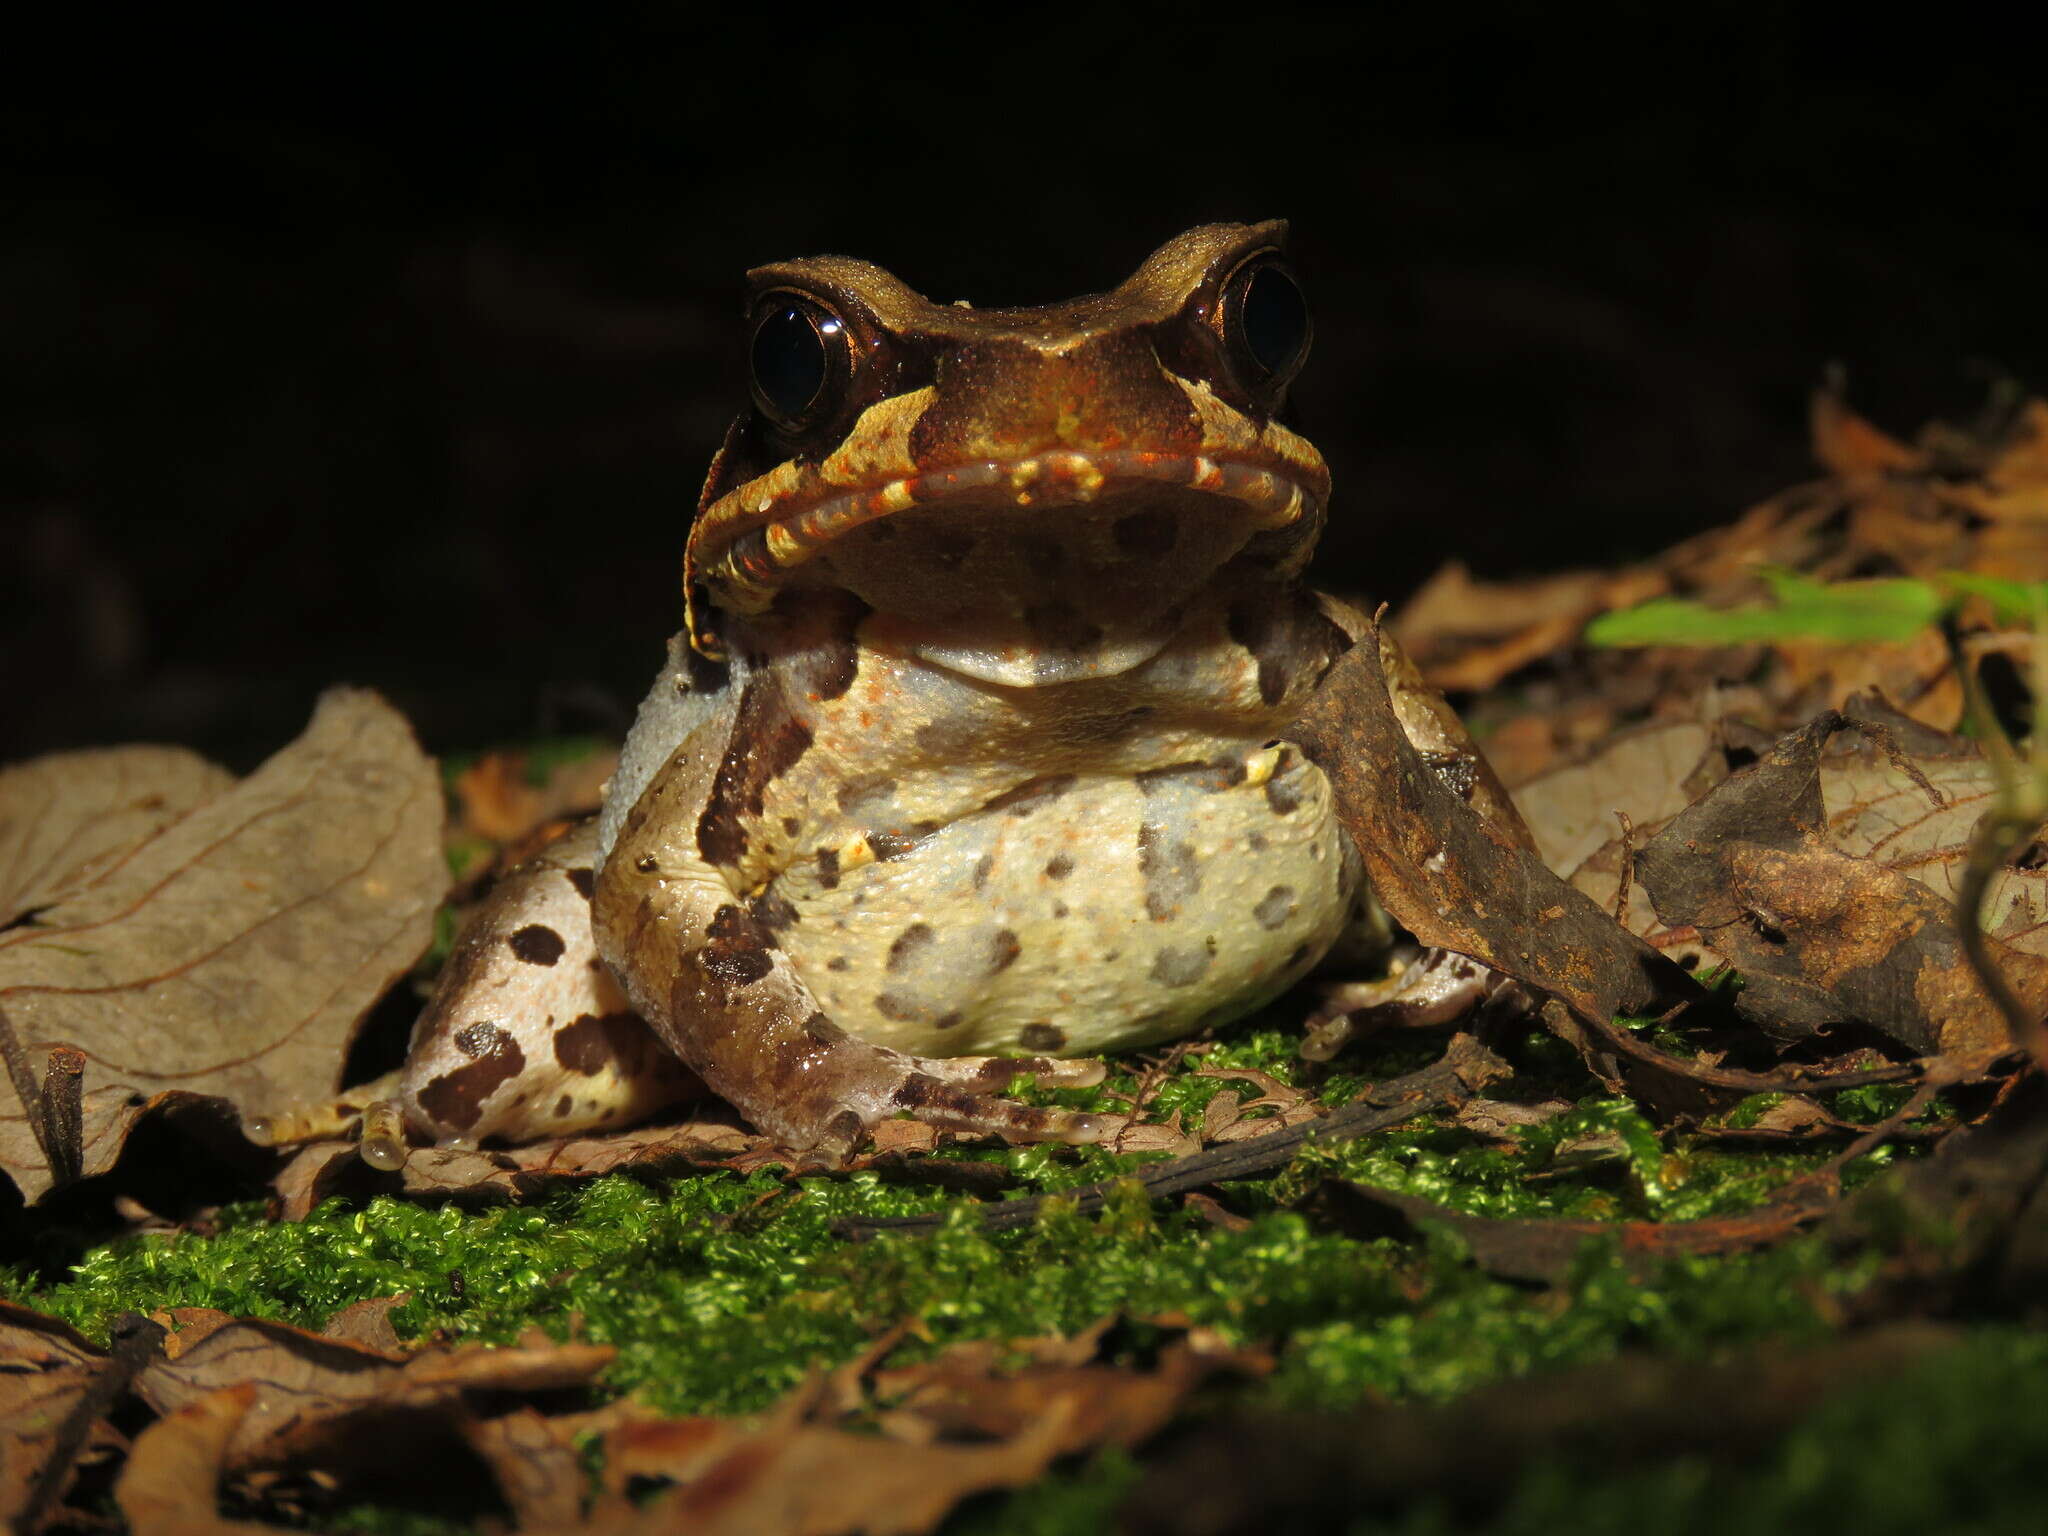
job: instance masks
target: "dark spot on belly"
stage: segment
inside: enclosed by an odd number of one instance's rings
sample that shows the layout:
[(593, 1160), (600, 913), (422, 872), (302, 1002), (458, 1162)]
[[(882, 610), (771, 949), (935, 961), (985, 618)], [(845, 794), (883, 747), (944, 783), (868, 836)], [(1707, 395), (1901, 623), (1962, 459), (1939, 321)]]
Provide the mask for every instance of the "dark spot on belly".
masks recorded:
[(565, 1094), (559, 1098), (554, 1107), (553, 1112), (555, 1118), (567, 1118), (573, 1110), (573, 1099), (571, 1095)]
[(564, 872), (567, 879), (586, 902), (594, 897), (594, 870), (587, 868), (574, 868)]
[(1172, 551), (1178, 540), (1179, 529), (1176, 517), (1164, 508), (1155, 508), (1118, 519), (1112, 527), (1112, 536), (1119, 551), (1131, 557), (1161, 557)]
[(823, 889), (834, 889), (838, 886), (840, 878), (840, 858), (836, 849), (824, 848), (820, 849), (816, 857), (819, 883)]
[(1165, 921), (1176, 915), (1183, 904), (1200, 892), (1200, 878), (1195, 850), (1190, 842), (1171, 838), (1165, 827), (1148, 822), (1141, 825), (1138, 834), (1139, 865), (1146, 887), (1145, 903), (1148, 914), (1154, 921)]
[(1055, 919), (1063, 919), (1069, 915), (1069, 907), (1064, 901), (1056, 900), (1051, 905), (1051, 916)]
[(887, 956), (886, 969), (891, 973), (899, 973), (914, 965), (936, 940), (936, 932), (929, 924), (918, 922), (905, 929), (892, 943)]
[(491, 1022), (478, 1022), (465, 1027), (453, 1037), (457, 1047), (475, 1060), (430, 1082), (417, 1096), (418, 1106), (437, 1126), (460, 1133), (475, 1126), (491, 1093), (525, 1069), (524, 1054), (511, 1036)]
[(644, 854), (635, 860), (635, 869), (642, 873), (654, 873), (658, 868), (658, 860), (651, 854)]
[(805, 1034), (814, 1042), (827, 1045), (835, 1043), (845, 1038), (845, 1031), (838, 1026), (822, 1011), (815, 1011), (805, 1019), (802, 1027)]
[(971, 888), (976, 891), (984, 889), (991, 875), (995, 861), (993, 853), (984, 853), (976, 861), (972, 869), (970, 877)]
[(1267, 781), (1264, 787), (1265, 797), (1273, 813), (1280, 816), (1289, 815), (1303, 803), (1304, 794), (1299, 785), (1276, 771), (1275, 776)]
[(1168, 946), (1158, 951), (1150, 968), (1150, 979), (1162, 985), (1176, 987), (1191, 985), (1201, 979), (1210, 965), (1212, 957), (1206, 947)]
[(1026, 816), (1070, 790), (1078, 780), (1074, 774), (1046, 774), (1029, 779), (985, 803), (983, 811), (1006, 811), (1017, 817)]
[(631, 1077), (641, 1072), (655, 1043), (645, 1024), (634, 1014), (626, 1011), (602, 1015), (585, 1014), (553, 1034), (553, 1052), (561, 1066), (580, 1075), (593, 1076), (612, 1066), (621, 1077)]
[(796, 837), (801, 829), (801, 822), (796, 816), (784, 816), (781, 821), (786, 835), (792, 838)]
[(1035, 1051), (1054, 1052), (1064, 1048), (1068, 1039), (1066, 1033), (1058, 1027), (1043, 1023), (1035, 1023), (1024, 1027), (1020, 1033), (1019, 1040), (1024, 1047)]
[(850, 963), (845, 955), (834, 955), (826, 963), (826, 967), (829, 971), (838, 972), (846, 972), (850, 967)]
[(1014, 963), (1021, 952), (1021, 944), (1017, 935), (1009, 928), (999, 928), (990, 936), (988, 966), (990, 974), (1000, 973)]
[(1283, 884), (1272, 887), (1253, 909), (1254, 920), (1264, 929), (1273, 930), (1285, 923), (1296, 910), (1295, 893), (1292, 887)]
[(524, 963), (551, 967), (559, 961), (566, 948), (564, 940), (555, 929), (541, 924), (528, 924), (508, 937), (507, 943), (514, 955)]
[(1263, 833), (1252, 831), (1246, 835), (1246, 845), (1248, 850), (1254, 853), (1260, 853), (1266, 850), (1267, 841)]
[(1062, 852), (1053, 856), (1045, 866), (1044, 872), (1048, 877), (1056, 880), (1063, 879), (1071, 873), (1074, 867), (1074, 860), (1068, 853)]

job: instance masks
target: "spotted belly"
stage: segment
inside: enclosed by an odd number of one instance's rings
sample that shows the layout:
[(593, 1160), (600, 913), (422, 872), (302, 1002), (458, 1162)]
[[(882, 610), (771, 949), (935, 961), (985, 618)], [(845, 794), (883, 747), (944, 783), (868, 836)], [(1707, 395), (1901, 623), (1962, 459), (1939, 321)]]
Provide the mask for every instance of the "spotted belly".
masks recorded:
[(1084, 1055), (1142, 1047), (1240, 1016), (1281, 992), (1313, 966), (1347, 923), (1361, 878), (1334, 817), (1326, 778), (1289, 747), (1217, 762), (1187, 763), (1133, 776), (1047, 775), (858, 869), (800, 866), (778, 877), (760, 908), (781, 914), (780, 942), (834, 1021), (877, 1043), (929, 1056), (1013, 1052)]

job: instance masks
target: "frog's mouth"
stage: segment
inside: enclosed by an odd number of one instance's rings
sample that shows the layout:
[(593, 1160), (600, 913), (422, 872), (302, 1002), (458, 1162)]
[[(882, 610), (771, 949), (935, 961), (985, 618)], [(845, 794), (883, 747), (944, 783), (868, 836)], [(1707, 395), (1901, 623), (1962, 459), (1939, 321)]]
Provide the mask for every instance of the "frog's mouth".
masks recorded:
[[(720, 606), (742, 613), (764, 612), (792, 584), (846, 587), (875, 608), (944, 626), (1004, 630), (1020, 622), (1039, 627), (1049, 611), (1068, 629), (1116, 639), (1147, 634), (1227, 562), (1245, 556), (1270, 573), (1290, 574), (1306, 562), (1321, 526), (1328, 480), (1311, 448), (1302, 464), (1120, 449), (1055, 449), (1013, 459), (968, 463), (833, 491), (749, 483), (707, 508), (691, 541), (689, 579), (708, 588)], [(692, 635), (707, 643), (693, 614)]]

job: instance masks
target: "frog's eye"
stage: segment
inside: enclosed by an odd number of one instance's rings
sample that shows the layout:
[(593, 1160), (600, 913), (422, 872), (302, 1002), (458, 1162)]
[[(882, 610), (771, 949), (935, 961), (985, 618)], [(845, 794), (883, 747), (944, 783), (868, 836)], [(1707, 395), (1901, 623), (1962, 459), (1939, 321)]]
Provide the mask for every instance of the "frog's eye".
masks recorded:
[(844, 322), (822, 305), (800, 294), (781, 292), (768, 294), (756, 310), (750, 353), (752, 393), (757, 406), (777, 427), (793, 432), (809, 427), (828, 409), (846, 375), (849, 340)]
[(1262, 388), (1284, 385), (1305, 359), (1312, 332), (1307, 306), (1300, 287), (1284, 265), (1270, 253), (1260, 253), (1241, 264), (1225, 283), (1218, 318), (1234, 365), (1248, 384)]

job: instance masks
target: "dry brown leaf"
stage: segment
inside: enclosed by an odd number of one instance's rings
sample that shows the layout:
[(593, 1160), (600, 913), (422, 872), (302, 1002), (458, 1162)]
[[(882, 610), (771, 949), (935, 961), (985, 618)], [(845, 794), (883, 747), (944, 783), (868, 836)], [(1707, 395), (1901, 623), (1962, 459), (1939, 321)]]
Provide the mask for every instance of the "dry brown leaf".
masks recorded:
[(406, 1348), (398, 1337), (390, 1319), (391, 1312), (411, 1298), (410, 1291), (392, 1295), (365, 1299), (345, 1306), (330, 1316), (321, 1331), (323, 1337), (357, 1345), (393, 1357), (401, 1357)]
[(161, 746), (126, 746), (55, 754), (0, 770), (0, 927), (35, 909), (53, 905), (79, 886), (107, 874), (111, 867), (181, 816), (231, 787), (235, 776), (186, 749)]
[[(439, 842), (441, 803), (437, 776), (402, 717), (368, 691), (337, 688), (323, 697), (306, 732), (242, 782), (208, 800), (27, 924), (0, 934), (0, 1002), (22, 1059), (36, 1072), (54, 1047), (74, 1047), (84, 1058), (79, 1172), (88, 1176), (110, 1167), (135, 1120), (153, 1103), (215, 1095), (246, 1113), (332, 1090), (360, 1017), (425, 948), (447, 877)], [(33, 1104), (0, 1116), (0, 1164), (32, 1200), (51, 1187), (51, 1172), (32, 1126)]]
[(1655, 1012), (1664, 995), (1690, 991), (1688, 978), (1544, 865), (1538, 856), (1494, 832), (1409, 741), (1390, 703), (1377, 645), (1360, 643), (1333, 666), (1296, 725), (1295, 739), (1332, 780), (1337, 810), (1366, 864), (1368, 881), (1388, 912), (1421, 942), (1472, 957), (1563, 1003), (1575, 1016), (1604, 1028), (1616, 1015)]
[(1831, 474), (1847, 478), (1921, 470), (1927, 466), (1926, 455), (1887, 435), (1847, 406), (1838, 389), (1818, 389), (1811, 398), (1810, 425), (1813, 454)]
[[(1950, 828), (1937, 805), (1902, 767), (1887, 780), (1867, 762), (1854, 773), (1864, 789), (1839, 842), (1825, 807), (1822, 750), (1833, 736), (1857, 722), (1830, 710), (1678, 815), (1637, 854), (1637, 870), (1660, 915), (1672, 925), (1687, 924), (1745, 976), (1737, 1008), (1765, 1029), (1795, 1038), (1844, 1019), (1860, 1019), (1922, 1054), (1948, 1056), (1965, 1066), (1981, 1066), (2011, 1047), (2006, 1021), (1961, 952), (1952, 898), (1902, 870), (1936, 864)], [(2048, 1006), (2048, 960), (1992, 936), (1989, 946), (2017, 992), (2037, 1013)], [(1913, 808), (1907, 786), (1923, 798)]]
[[(1132, 1371), (1095, 1360), (1113, 1318), (1072, 1337), (1017, 1341), (977, 1340), (957, 1345), (930, 1362), (870, 1374), (889, 1438), (827, 1426), (819, 1416), (843, 1414), (867, 1366), (904, 1336), (897, 1329), (863, 1354), (858, 1370), (837, 1372), (801, 1387), (755, 1426), (708, 1418), (662, 1420), (633, 1414), (606, 1435), (604, 1475), (612, 1496), (584, 1528), (604, 1532), (673, 1532), (689, 1536), (832, 1536), (843, 1531), (902, 1536), (932, 1530), (964, 1497), (987, 1489), (1022, 1486), (1040, 1476), (1055, 1457), (1104, 1445), (1135, 1446), (1164, 1426), (1200, 1381), (1220, 1370), (1264, 1370), (1271, 1362), (1195, 1333), (1166, 1347), (1154, 1371)], [(636, 1511), (620, 1497), (632, 1480), (652, 1477), (674, 1480), (679, 1487)], [(1032, 1363), (1012, 1373), (1001, 1362), (1021, 1351)]]
[(1638, 829), (1662, 823), (1725, 774), (1713, 728), (1692, 720), (1623, 731), (1612, 737), (1589, 760), (1543, 774), (1514, 790), (1513, 798), (1550, 869), (1567, 877), (1618, 833), (1617, 811), (1624, 813)]
[(488, 1467), (520, 1529), (528, 1530), (547, 1525), (567, 1526), (579, 1520), (589, 1483), (573, 1428), (525, 1406), (495, 1418), (465, 1418), (458, 1424), (464, 1439)]
[(874, 1383), (877, 1397), (898, 1399), (894, 1410), (922, 1418), (937, 1434), (1005, 1439), (1021, 1435), (1063, 1401), (1072, 1405), (1062, 1449), (1070, 1452), (1106, 1445), (1132, 1449), (1162, 1428), (1196, 1385), (1221, 1369), (1260, 1371), (1268, 1365), (1263, 1357), (1220, 1349), (1201, 1349), (1182, 1338), (1161, 1351), (1155, 1370), (1145, 1373), (1097, 1361), (1062, 1360), (1040, 1363), (1013, 1373), (991, 1371), (991, 1360), (980, 1351), (947, 1352), (929, 1363), (876, 1373)]
[(910, 1444), (818, 1426), (749, 1430), (723, 1419), (683, 1419), (628, 1423), (606, 1437), (606, 1476), (676, 1478), (682, 1485), (638, 1509), (619, 1501), (578, 1529), (599, 1533), (669, 1533), (680, 1536), (910, 1536), (932, 1530), (962, 1499), (987, 1490), (1021, 1487), (1038, 1479), (1062, 1451), (1076, 1405), (1062, 1399), (1017, 1438), (992, 1445)]
[(311, 1453), (346, 1459), (350, 1440), (349, 1419), (366, 1411), (413, 1411), (460, 1406), (467, 1393), (543, 1392), (588, 1384), (615, 1356), (610, 1348), (582, 1345), (432, 1350), (399, 1359), (370, 1348), (264, 1320), (238, 1320), (216, 1329), (177, 1356), (152, 1363), (140, 1376), (136, 1391), (153, 1410), (168, 1415), (203, 1401), (223, 1388), (254, 1383), (254, 1409), (223, 1444), (224, 1464), (231, 1470), (256, 1465), (281, 1465)]
[(533, 782), (530, 754), (520, 751), (488, 752), (455, 776), (453, 787), (458, 807), (457, 828), (463, 833), (503, 844), (518, 840), (548, 820), (592, 811), (602, 803), (604, 786), (617, 766), (617, 749), (604, 747), (566, 760), (555, 759), (539, 783)]
[[(11, 1303), (0, 1301), (0, 1520), (11, 1524), (25, 1507), (71, 1413), (90, 1392), (108, 1357), (66, 1324)], [(120, 1444), (120, 1437), (102, 1422), (88, 1442), (97, 1450)], [(46, 1511), (60, 1505), (65, 1489), (59, 1488), (45, 1502)]]
[(226, 1447), (237, 1434), (258, 1397), (256, 1385), (246, 1382), (202, 1395), (139, 1434), (113, 1495), (133, 1536), (267, 1536), (287, 1529), (259, 1522), (228, 1519), (219, 1514), (219, 1484)]

